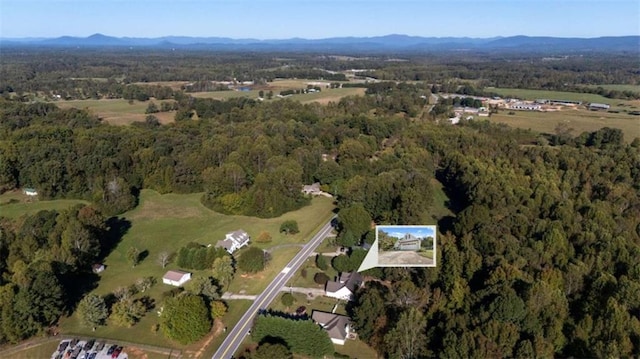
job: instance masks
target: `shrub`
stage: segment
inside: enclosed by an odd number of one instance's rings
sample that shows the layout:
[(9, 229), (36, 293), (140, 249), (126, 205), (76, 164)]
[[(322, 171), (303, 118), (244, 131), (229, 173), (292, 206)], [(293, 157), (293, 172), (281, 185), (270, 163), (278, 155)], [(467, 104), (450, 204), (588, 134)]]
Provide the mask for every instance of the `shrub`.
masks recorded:
[(265, 265), (265, 255), (263, 250), (255, 247), (252, 247), (240, 254), (238, 261), (238, 268), (245, 272), (254, 273), (258, 272), (264, 269)]
[(202, 297), (194, 295), (185, 295), (171, 298), (165, 301), (163, 313), (160, 318), (160, 325), (165, 336), (182, 344), (188, 344), (197, 341), (207, 334), (211, 328), (212, 324), (210, 313)]
[(281, 233), (290, 234), (295, 234), (299, 232), (298, 223), (294, 220), (290, 220), (283, 222), (280, 227), (280, 231)]
[(290, 293), (284, 293), (281, 297), (281, 303), (287, 307), (291, 306), (294, 302), (294, 298), (292, 294)]
[(314, 282), (318, 284), (325, 285), (330, 279), (326, 274), (322, 272), (319, 272), (314, 275)]
[(319, 269), (323, 271), (327, 269), (328, 269), (328, 265), (325, 256), (321, 254), (318, 254), (316, 258), (316, 265), (318, 268)]
[(262, 231), (255, 240), (258, 242), (264, 243), (271, 242), (272, 238), (270, 234), (266, 231)]

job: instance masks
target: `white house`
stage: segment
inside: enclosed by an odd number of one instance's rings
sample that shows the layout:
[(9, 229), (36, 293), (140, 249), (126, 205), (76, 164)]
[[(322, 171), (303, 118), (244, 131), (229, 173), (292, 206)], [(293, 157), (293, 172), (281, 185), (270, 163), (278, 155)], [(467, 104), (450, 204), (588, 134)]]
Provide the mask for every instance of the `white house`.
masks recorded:
[(302, 191), (304, 194), (311, 195), (317, 195), (321, 193), (320, 185), (321, 184), (317, 182), (310, 185), (304, 185)]
[(250, 238), (246, 231), (241, 230), (237, 230), (226, 234), (225, 239), (217, 242), (216, 246), (226, 248), (227, 252), (231, 254), (240, 248), (249, 244)]
[(182, 285), (191, 279), (191, 273), (175, 270), (169, 270), (163, 277), (163, 283), (166, 284), (178, 287)]
[(421, 246), (421, 240), (418, 238), (409, 233), (406, 233), (404, 237), (400, 239), (397, 240), (394, 244), (394, 249), (397, 250), (419, 250)]
[(326, 296), (338, 299), (347, 300), (347, 301), (352, 299), (355, 292), (362, 284), (362, 276), (357, 272), (352, 273), (343, 273), (338, 277), (336, 281), (328, 281), (325, 286), (325, 294)]
[(38, 194), (38, 192), (33, 188), (24, 188), (23, 191), (24, 194), (28, 196), (37, 196)]
[(344, 345), (347, 338), (353, 333), (351, 327), (351, 322), (349, 317), (332, 313), (313, 311), (312, 316), (312, 320), (322, 327), (328, 334), (333, 343), (339, 345)]

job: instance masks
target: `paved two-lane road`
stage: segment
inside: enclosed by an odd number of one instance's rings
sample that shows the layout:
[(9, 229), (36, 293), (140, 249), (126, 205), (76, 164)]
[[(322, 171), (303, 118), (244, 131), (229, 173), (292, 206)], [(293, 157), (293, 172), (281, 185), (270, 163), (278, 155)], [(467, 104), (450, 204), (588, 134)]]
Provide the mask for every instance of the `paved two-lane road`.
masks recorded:
[(302, 249), (274, 279), (262, 293), (256, 298), (251, 306), (235, 326), (229, 333), (221, 345), (214, 354), (212, 359), (231, 359), (245, 338), (253, 324), (253, 319), (260, 309), (266, 309), (279, 293), (282, 288), (295, 273), (315, 249), (319, 246), (322, 241), (331, 231), (331, 221), (328, 221), (319, 231)]

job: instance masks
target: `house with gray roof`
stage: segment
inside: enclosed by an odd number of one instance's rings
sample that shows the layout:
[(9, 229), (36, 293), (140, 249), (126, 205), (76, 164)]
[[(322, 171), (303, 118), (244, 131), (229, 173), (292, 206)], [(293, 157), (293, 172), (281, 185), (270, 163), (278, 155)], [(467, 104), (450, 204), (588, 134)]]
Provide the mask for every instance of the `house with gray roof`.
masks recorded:
[(363, 279), (359, 272), (354, 272), (352, 273), (343, 273), (337, 277), (335, 281), (328, 281), (325, 286), (325, 294), (326, 296), (338, 299), (346, 300), (348, 301), (352, 299), (354, 294), (358, 288), (362, 285)]
[(226, 248), (227, 252), (231, 254), (237, 250), (249, 244), (250, 238), (246, 231), (241, 230), (237, 230), (226, 234), (225, 239), (217, 242), (216, 247), (221, 247)]
[(351, 328), (351, 321), (349, 317), (332, 313), (322, 312), (314, 310), (312, 314), (312, 320), (322, 327), (328, 334), (333, 343), (339, 345), (344, 345), (346, 340), (349, 336), (354, 334)]

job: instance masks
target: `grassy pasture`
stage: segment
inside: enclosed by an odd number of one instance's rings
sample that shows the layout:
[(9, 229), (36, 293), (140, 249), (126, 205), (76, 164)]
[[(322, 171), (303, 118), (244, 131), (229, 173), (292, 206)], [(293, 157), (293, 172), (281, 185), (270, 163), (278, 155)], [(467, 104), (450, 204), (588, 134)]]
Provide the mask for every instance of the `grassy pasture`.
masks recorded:
[[(136, 122), (144, 121), (147, 115), (145, 111), (151, 101), (139, 102), (141, 101), (134, 101), (130, 104), (128, 100), (122, 99), (100, 99), (98, 100), (78, 100), (58, 101), (54, 102), (61, 108), (68, 108), (73, 107), (83, 109), (87, 109), (101, 118), (106, 122), (115, 125), (127, 125)], [(175, 114), (175, 110), (171, 112), (161, 112), (153, 114), (163, 124), (173, 122)], [(158, 107), (162, 101), (152, 100)]]
[[(120, 217), (130, 222), (130, 227), (116, 248), (103, 262), (106, 268), (94, 293), (104, 295), (111, 293), (118, 287), (133, 285), (138, 278), (153, 276), (158, 283), (143, 294), (154, 299), (157, 306), (161, 305), (163, 294), (173, 288), (162, 283), (161, 278), (167, 270), (179, 268), (173, 262), (163, 269), (157, 262), (158, 254), (164, 251), (174, 253), (189, 242), (197, 242), (205, 245), (214, 244), (229, 231), (243, 229), (253, 238), (266, 229), (274, 239), (268, 243), (251, 243), (255, 247), (268, 248), (279, 246), (272, 251), (273, 258), (264, 271), (253, 275), (243, 275), (238, 273), (228, 288), (233, 291), (243, 290), (248, 294), (258, 294), (298, 251), (301, 247), (285, 245), (303, 243), (323, 224), (332, 216), (333, 203), (331, 198), (320, 197), (314, 198), (311, 205), (277, 218), (265, 219), (242, 216), (227, 216), (209, 210), (200, 203), (200, 194), (168, 194), (162, 195), (150, 190), (142, 190), (139, 206)], [(62, 319), (61, 326), (63, 333), (67, 333), (132, 341), (165, 347), (169, 345), (161, 333), (153, 333), (150, 328), (159, 321), (154, 309), (132, 328), (123, 328), (112, 325), (98, 328), (95, 332), (83, 327), (75, 315)], [(127, 260), (126, 253), (131, 246), (147, 252), (146, 257), (133, 269)], [(232, 327), (247, 307), (236, 308), (236, 301), (230, 301), (230, 313), (223, 319), (225, 326)], [(297, 220), (301, 232), (289, 237), (279, 233), (279, 226), (285, 220)], [(185, 347), (172, 342), (171, 347), (197, 352), (208, 349), (197, 348), (197, 344)], [(210, 271), (195, 271), (194, 276), (208, 276)], [(215, 338), (209, 343), (198, 344), (207, 348), (219, 339)]]
[(507, 110), (503, 110), (497, 114), (493, 114), (489, 119), (490, 121), (508, 124), (513, 127), (528, 129), (544, 133), (554, 133), (556, 126), (560, 123), (567, 123), (572, 130), (571, 134), (576, 136), (585, 131), (592, 132), (604, 127), (618, 128), (623, 131), (625, 141), (629, 143), (636, 137), (640, 137), (640, 116), (634, 116), (622, 113), (611, 113), (599, 111), (577, 110), (567, 110), (550, 112), (513, 111), (514, 115), (509, 115)]
[[(150, 102), (133, 101), (132, 103), (124, 99), (104, 99), (92, 100), (63, 100), (54, 102), (61, 108), (74, 108), (87, 109), (101, 118), (106, 122), (115, 125), (128, 125), (134, 122), (143, 122), (146, 117), (145, 111)], [(315, 102), (326, 104), (332, 101), (337, 102), (343, 97), (353, 95), (364, 95), (364, 88), (353, 88), (331, 89), (322, 88), (322, 92), (314, 93), (293, 95), (288, 98), (305, 103)], [(327, 81), (300, 79), (285, 79), (273, 81), (263, 88), (263, 92), (273, 91), (274, 95), (272, 101), (280, 99), (276, 96), (283, 90), (306, 88), (308, 83), (318, 82), (325, 83), (331, 83)], [(217, 91), (188, 93), (188, 95), (198, 98), (210, 98), (220, 100), (241, 97), (256, 99), (259, 94), (259, 89), (247, 91)], [(160, 112), (153, 114), (163, 124), (174, 122), (175, 111), (170, 112)], [(141, 85), (161, 85), (179, 89), (186, 82), (176, 81), (163, 82), (137, 83)], [(163, 101), (151, 99), (159, 106)]]
[(73, 206), (77, 204), (87, 204), (88, 202), (82, 200), (66, 199), (51, 200), (47, 201), (42, 201), (32, 197), (27, 196), (20, 191), (11, 191), (0, 195), (0, 217), (16, 218), (26, 214), (34, 214), (42, 210), (62, 210)]
[(591, 85), (587, 87), (594, 88), (601, 87), (608, 90), (629, 91), (640, 93), (640, 85), (617, 84), (616, 84), (609, 84), (605, 85)]
[(523, 89), (506, 88), (486, 87), (486, 91), (496, 93), (503, 97), (513, 97), (528, 100), (544, 99), (563, 100), (589, 102), (606, 103), (614, 105), (620, 103), (631, 105), (638, 105), (640, 102), (614, 99), (610, 99), (597, 94), (554, 91), (541, 90)]

